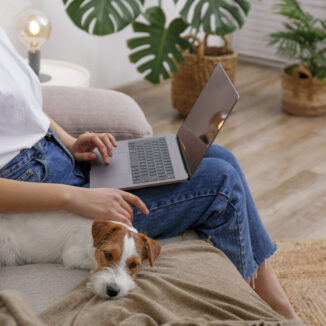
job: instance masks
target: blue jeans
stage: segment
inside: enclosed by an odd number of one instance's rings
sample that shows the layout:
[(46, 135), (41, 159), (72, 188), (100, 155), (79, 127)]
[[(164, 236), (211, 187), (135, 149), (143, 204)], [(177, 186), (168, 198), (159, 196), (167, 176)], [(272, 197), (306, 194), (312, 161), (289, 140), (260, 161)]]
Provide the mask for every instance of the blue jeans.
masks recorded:
[[(257, 268), (263, 262), (275, 252), (276, 246), (271, 240), (263, 225), (258, 213), (243, 173), (237, 161), (231, 152), (221, 146), (213, 145), (208, 152), (193, 178), (189, 181), (156, 187), (139, 189), (131, 191), (145, 202), (150, 212), (149, 216), (143, 214), (134, 206), (134, 214), (133, 225), (142, 232), (153, 238), (159, 239), (177, 235), (188, 229), (194, 229), (202, 239), (210, 238), (214, 245), (226, 254), (246, 280), (250, 278)], [(50, 128), (47, 135), (30, 149), (25, 149), (4, 167), (0, 171), (0, 177), (26, 181), (37, 182), (59, 183), (77, 186), (89, 187), (89, 163), (74, 162), (73, 157)]]
[(89, 186), (89, 176), (90, 164), (87, 162), (76, 162), (73, 156), (70, 152), (64, 145), (52, 129), (49, 129), (45, 137), (40, 140), (31, 149), (23, 149), (22, 151), (0, 170), (0, 178), (5, 178), (22, 181), (52, 183), (59, 183), (77, 186)]

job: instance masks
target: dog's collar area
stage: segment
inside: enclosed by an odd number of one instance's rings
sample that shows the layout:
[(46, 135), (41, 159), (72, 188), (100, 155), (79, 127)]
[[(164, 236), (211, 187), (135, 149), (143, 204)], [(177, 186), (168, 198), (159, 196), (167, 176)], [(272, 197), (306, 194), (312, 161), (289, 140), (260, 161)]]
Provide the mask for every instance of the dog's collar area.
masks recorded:
[(130, 231), (135, 233), (139, 233), (138, 232), (134, 227), (131, 227), (124, 223), (116, 221), (111, 220), (110, 222), (121, 225), (126, 228)]

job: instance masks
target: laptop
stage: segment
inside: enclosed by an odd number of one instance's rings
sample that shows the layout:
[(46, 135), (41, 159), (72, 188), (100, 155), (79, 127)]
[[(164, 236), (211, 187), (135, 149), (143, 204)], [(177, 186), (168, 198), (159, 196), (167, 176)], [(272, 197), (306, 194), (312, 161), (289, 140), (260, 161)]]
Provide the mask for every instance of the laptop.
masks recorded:
[(110, 187), (108, 188), (133, 189), (182, 182), (192, 178), (206, 153), (224, 124), (234, 106), (239, 98), (238, 94), (224, 70), (221, 64), (217, 64), (188, 115), (179, 129), (177, 135), (171, 134), (146, 138), (117, 141), (118, 147), (113, 149), (113, 155), (110, 159), (110, 165), (105, 165), (98, 151), (96, 160), (92, 161), (92, 165), (90, 173), (90, 187), (97, 188)]

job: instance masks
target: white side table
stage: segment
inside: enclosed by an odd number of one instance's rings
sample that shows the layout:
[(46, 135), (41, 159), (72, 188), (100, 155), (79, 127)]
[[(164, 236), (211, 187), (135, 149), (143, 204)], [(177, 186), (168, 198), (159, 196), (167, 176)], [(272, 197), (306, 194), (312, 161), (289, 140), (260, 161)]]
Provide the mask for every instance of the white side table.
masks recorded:
[(82, 66), (67, 62), (63, 61), (46, 59), (41, 60), (40, 74), (50, 75), (51, 79), (48, 81), (42, 82), (42, 85), (50, 85), (71, 86), (88, 87), (89, 85), (90, 75), (89, 71)]

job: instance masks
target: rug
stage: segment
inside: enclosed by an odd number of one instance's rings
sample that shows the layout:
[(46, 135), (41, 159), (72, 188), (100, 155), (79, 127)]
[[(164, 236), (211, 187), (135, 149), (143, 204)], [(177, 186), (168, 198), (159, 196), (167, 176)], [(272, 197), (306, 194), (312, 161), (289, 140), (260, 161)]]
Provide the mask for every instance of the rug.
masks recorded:
[(295, 310), (303, 321), (308, 324), (314, 326), (326, 326), (326, 239), (305, 239), (303, 240), (286, 240), (277, 242), (279, 249), (273, 257), (272, 262), (276, 273)]

